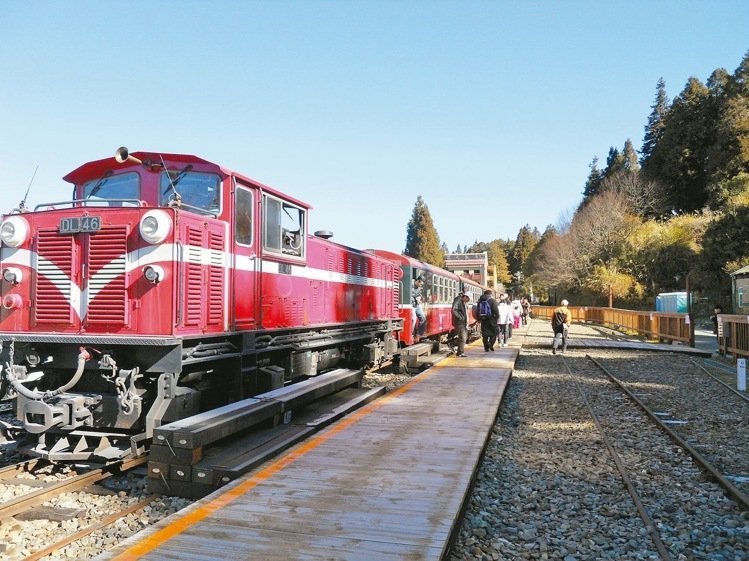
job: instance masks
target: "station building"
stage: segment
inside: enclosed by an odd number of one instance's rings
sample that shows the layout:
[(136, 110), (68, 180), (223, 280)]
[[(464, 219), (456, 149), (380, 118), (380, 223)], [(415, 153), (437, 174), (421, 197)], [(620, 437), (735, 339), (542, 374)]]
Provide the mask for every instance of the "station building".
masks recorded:
[(453, 253), (445, 255), (445, 269), (454, 273), (462, 277), (470, 279), (496, 291), (505, 289), (502, 285), (497, 286), (496, 275), (496, 271), (494, 265), (489, 265), (487, 252), (481, 252), (477, 253)]

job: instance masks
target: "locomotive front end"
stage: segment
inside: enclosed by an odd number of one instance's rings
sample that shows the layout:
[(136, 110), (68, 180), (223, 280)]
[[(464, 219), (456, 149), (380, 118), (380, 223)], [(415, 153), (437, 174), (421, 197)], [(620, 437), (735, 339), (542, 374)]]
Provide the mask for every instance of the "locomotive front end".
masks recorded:
[(94, 178), (77, 180), (73, 199), (6, 216), (0, 222), (0, 268), (2, 275), (0, 326), (2, 377), (1, 394), (10, 394), (15, 400), (20, 449), (32, 455), (54, 460), (116, 459), (141, 452), (154, 427), (163, 420), (197, 412), (199, 403), (194, 391), (176, 386), (182, 363), (182, 339), (174, 333), (177, 310), (176, 297), (180, 244), (175, 243), (178, 210), (148, 207), (147, 173), (128, 167), (117, 174), (94, 163), (85, 171)]

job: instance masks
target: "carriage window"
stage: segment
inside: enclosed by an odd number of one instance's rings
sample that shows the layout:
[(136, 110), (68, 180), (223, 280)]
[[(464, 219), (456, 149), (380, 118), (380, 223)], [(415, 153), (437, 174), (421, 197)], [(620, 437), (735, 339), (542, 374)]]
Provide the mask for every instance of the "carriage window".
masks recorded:
[(304, 257), (305, 217), (305, 210), (301, 208), (266, 194), (263, 196), (264, 216), (265, 224), (263, 241), (264, 249), (273, 252), (300, 257)]
[(174, 205), (179, 194), (180, 205), (189, 210), (209, 214), (218, 214), (220, 207), (220, 177), (214, 174), (195, 172), (189, 171), (190, 166), (182, 170), (171, 170), (162, 172), (160, 179), (160, 204), (164, 206)]
[(252, 241), (252, 193), (246, 189), (238, 187), (235, 193), (235, 237), (236, 243), (247, 245), (251, 245)]
[(97, 180), (89, 181), (83, 185), (82, 196), (87, 206), (138, 206), (140, 198), (139, 174), (131, 172), (114, 175), (109, 172)]

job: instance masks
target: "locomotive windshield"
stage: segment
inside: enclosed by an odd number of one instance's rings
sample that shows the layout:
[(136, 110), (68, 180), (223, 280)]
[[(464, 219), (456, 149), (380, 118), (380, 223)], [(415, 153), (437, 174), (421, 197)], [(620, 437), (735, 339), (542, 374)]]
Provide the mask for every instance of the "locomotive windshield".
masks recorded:
[(220, 207), (220, 177), (214, 174), (190, 171), (189, 166), (183, 170), (171, 170), (162, 172), (160, 179), (160, 205), (167, 206), (173, 204), (179, 194), (181, 205), (191, 210), (213, 214), (218, 214)]
[(102, 177), (96, 180), (89, 181), (83, 185), (83, 197), (86, 201), (87, 205), (92, 203), (96, 204), (100, 203), (104, 205), (108, 205), (114, 202), (121, 204), (137, 206), (140, 196), (140, 191), (139, 174), (131, 172), (118, 174), (114, 174), (110, 171)]

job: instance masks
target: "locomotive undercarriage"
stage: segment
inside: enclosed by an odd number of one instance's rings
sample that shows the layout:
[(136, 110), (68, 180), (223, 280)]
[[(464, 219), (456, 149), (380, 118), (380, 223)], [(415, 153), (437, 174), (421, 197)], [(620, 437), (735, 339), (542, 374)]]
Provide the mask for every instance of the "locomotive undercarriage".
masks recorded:
[(0, 390), (14, 397), (18, 425), (5, 429), (6, 435), (17, 440), (19, 451), (54, 461), (111, 461), (145, 453), (156, 427), (235, 401), (253, 396), (342, 365), (376, 365), (391, 359), (399, 347), (393, 333), (403, 328), (399, 319), (309, 330), (246, 331), (201, 338), (134, 338), (124, 343), (122, 338), (73, 336), (19, 337), (4, 342), (0, 357), (3, 383)]

